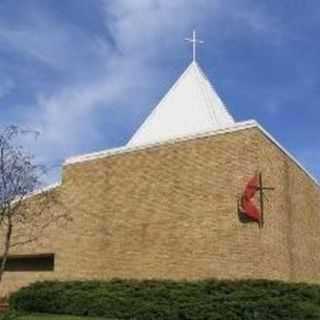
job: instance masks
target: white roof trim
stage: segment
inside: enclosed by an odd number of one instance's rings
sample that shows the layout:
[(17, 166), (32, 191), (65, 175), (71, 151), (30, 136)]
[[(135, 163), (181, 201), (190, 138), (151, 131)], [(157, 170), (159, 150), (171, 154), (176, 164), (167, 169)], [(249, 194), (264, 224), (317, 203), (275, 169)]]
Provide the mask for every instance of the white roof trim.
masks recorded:
[(318, 181), (302, 164), (297, 160), (295, 156), (294, 156), (284, 147), (265, 129), (257, 122), (256, 123), (256, 127), (260, 129), (268, 139), (272, 142), (289, 158), (311, 179), (319, 188), (320, 186), (320, 185)]
[(25, 195), (23, 198), (24, 199), (26, 199), (42, 193), (50, 191), (60, 186), (62, 184), (59, 182), (57, 183), (55, 183), (44, 187), (33, 191), (33, 192), (30, 193)]
[(114, 155), (131, 152), (147, 149), (157, 146), (165, 144), (173, 144), (177, 142), (184, 141), (214, 135), (222, 134), (226, 133), (245, 129), (256, 126), (256, 122), (252, 120), (249, 121), (239, 122), (229, 127), (212, 131), (207, 131), (195, 134), (175, 138), (158, 142), (155, 142), (143, 145), (139, 145), (125, 146), (117, 148), (109, 149), (103, 151), (82, 155), (68, 158), (64, 163), (64, 166), (76, 163), (88, 161)]
[(44, 187), (33, 191), (23, 196), (19, 197), (18, 198), (13, 200), (12, 203), (13, 204), (17, 202), (23, 201), (33, 197), (37, 195), (39, 195), (45, 192), (48, 192), (60, 186), (61, 185), (60, 181), (59, 183), (55, 183)]
[(315, 177), (288, 151), (266, 130), (255, 120), (249, 120), (242, 122), (238, 122), (231, 126), (225, 128), (212, 131), (208, 131), (191, 135), (154, 143), (144, 145), (128, 146), (110, 149), (98, 152), (78, 156), (67, 158), (62, 166), (66, 166), (74, 164), (93, 160), (107, 157), (115, 155), (143, 150), (162, 145), (167, 144), (173, 144), (179, 142), (206, 137), (223, 134), (236, 131), (244, 130), (250, 128), (256, 128), (260, 129), (265, 136), (272, 142), (284, 153), (302, 169), (313, 181), (319, 188), (320, 185)]

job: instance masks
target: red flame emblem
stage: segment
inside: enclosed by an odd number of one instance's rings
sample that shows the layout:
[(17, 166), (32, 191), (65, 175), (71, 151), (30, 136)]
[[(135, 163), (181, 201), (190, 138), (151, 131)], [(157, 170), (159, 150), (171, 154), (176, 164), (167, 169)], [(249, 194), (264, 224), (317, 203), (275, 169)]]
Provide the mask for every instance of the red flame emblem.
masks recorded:
[(261, 212), (259, 208), (255, 205), (254, 198), (257, 191), (260, 190), (259, 179), (257, 175), (255, 175), (255, 176), (251, 178), (247, 184), (243, 194), (241, 198), (240, 205), (240, 209), (243, 214), (244, 214), (249, 218), (259, 223), (260, 223), (261, 219)]

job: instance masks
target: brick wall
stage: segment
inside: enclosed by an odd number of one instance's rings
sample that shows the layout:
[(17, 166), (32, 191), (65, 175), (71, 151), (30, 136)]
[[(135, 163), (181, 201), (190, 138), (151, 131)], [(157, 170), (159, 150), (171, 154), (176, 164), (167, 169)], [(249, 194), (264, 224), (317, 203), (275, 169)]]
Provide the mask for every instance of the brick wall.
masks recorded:
[[(320, 242), (319, 226), (320, 200), (319, 187), (290, 159), (256, 127), (244, 130), (161, 145), (65, 166), (63, 173), (63, 184), (55, 191), (74, 220), (59, 227), (52, 226), (44, 239), (23, 248), (19, 248), (12, 253), (42, 253), (54, 252), (56, 256), (55, 272), (29, 273), (7, 273), (0, 289), (3, 294), (36, 279), (61, 279), (158, 278), (191, 279), (212, 277), (221, 278), (262, 278), (317, 282), (320, 269), (320, 259), (315, 252)], [(254, 223), (244, 224), (239, 221), (237, 211), (237, 199), (247, 181), (257, 170), (262, 171), (265, 183), (277, 189), (267, 194), (270, 201), (265, 203), (265, 225), (262, 230)]]

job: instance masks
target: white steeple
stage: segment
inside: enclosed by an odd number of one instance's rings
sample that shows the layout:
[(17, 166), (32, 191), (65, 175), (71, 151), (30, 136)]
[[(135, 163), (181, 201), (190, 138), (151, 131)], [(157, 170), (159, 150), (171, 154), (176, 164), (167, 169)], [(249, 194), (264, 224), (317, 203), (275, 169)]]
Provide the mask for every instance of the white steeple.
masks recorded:
[(208, 131), (220, 129), (235, 124), (232, 117), (196, 61), (196, 45), (204, 42), (197, 39), (195, 29), (192, 38), (184, 39), (192, 43), (193, 47), (193, 61), (147, 118), (126, 145), (131, 146), (149, 144)]
[(207, 131), (217, 130), (234, 124), (234, 120), (212, 86), (196, 61), (193, 61), (169, 91), (151, 113), (129, 141), (128, 146), (149, 144), (154, 143)]

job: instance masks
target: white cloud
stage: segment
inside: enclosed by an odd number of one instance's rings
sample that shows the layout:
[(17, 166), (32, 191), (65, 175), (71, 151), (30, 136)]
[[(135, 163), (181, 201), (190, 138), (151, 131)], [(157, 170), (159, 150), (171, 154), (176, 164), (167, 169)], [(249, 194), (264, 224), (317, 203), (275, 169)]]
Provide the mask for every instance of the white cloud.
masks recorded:
[[(184, 16), (181, 11), (177, 16), (176, 11), (179, 7), (173, 6), (174, 11), (166, 12), (167, 5), (160, 6), (159, 11), (154, 7), (141, 2), (136, 9), (131, 2), (123, 2), (119, 1), (111, 3), (108, 1), (103, 3), (106, 16), (106, 29), (111, 30), (116, 44), (116, 49), (111, 51), (108, 43), (101, 37), (85, 44), (93, 46), (96, 51), (94, 56), (100, 59), (95, 63), (100, 64), (100, 70), (92, 77), (90, 82), (85, 79), (79, 79), (67, 86), (47, 95), (38, 94), (36, 112), (28, 115), (26, 122), (29, 126), (39, 129), (42, 133), (37, 149), (50, 160), (56, 155), (66, 156), (80, 151), (84, 141), (90, 137), (93, 144), (99, 136), (106, 133), (97, 132), (94, 127), (97, 109), (105, 109), (121, 103), (122, 99), (129, 99), (125, 96), (130, 92), (134, 92), (136, 87), (140, 87), (139, 91), (146, 96), (151, 96), (155, 93), (146, 90), (150, 81), (161, 81), (162, 72), (150, 63), (151, 56), (155, 61), (158, 55), (162, 53), (161, 47), (166, 46), (173, 47), (175, 38), (169, 36), (172, 31), (187, 34), (191, 27), (192, 19), (187, 23), (180, 19), (178, 23), (175, 18)], [(135, 99), (132, 105), (139, 103), (139, 96), (133, 96), (130, 100)], [(128, 106), (127, 112), (135, 112)], [(108, 115), (101, 110), (100, 116)], [(162, 23), (165, 16), (167, 23)], [(148, 33), (144, 29), (148, 26)], [(179, 41), (183, 44), (183, 39)], [(87, 68), (84, 63), (83, 68)], [(164, 41), (160, 41), (163, 37)]]
[[(53, 15), (39, 6), (35, 7), (26, 5), (25, 10), (25, 20), (11, 25), (0, 23), (0, 47), (8, 47), (16, 50), (20, 55), (30, 57), (36, 61), (41, 62), (53, 68), (62, 69), (69, 69), (73, 67), (78, 66), (78, 62), (82, 62), (84, 58), (94, 54), (96, 50), (97, 41), (95, 37), (92, 38), (90, 34), (85, 32), (76, 25), (60, 21)], [(90, 47), (85, 45), (91, 43)]]
[[(115, 46), (111, 45), (102, 34), (92, 36), (71, 25), (62, 24), (51, 16), (49, 12), (42, 11), (32, 15), (30, 21), (22, 28), (9, 28), (0, 27), (0, 44), (6, 42), (22, 54), (26, 54), (52, 67), (66, 71), (66, 77), (70, 77), (71, 72), (72, 82), (49, 93), (35, 92), (37, 104), (30, 109), (32, 113), (26, 111), (25, 120), (26, 126), (41, 130), (42, 134), (35, 150), (36, 154), (46, 163), (83, 151), (84, 142), (94, 144), (105, 132), (99, 132), (95, 127), (97, 118), (111, 116), (106, 110), (115, 106), (131, 102), (125, 112), (134, 112), (134, 108), (150, 97), (159, 93), (149, 89), (149, 84), (168, 80), (163, 72), (162, 67), (157, 61), (166, 57), (176, 62), (178, 52), (184, 52), (186, 58), (188, 54), (183, 38), (189, 35), (194, 27), (205, 29), (209, 21), (213, 33), (223, 37), (221, 30), (227, 30), (231, 34), (239, 32), (270, 35), (270, 39), (274, 39), (275, 22), (249, 1), (243, 1), (241, 6), (238, 1), (232, 0), (228, 2), (221, 0), (201, 0), (189, 2), (182, 0), (169, 1), (153, 0), (101, 0), (101, 7), (105, 16), (105, 32), (112, 35)], [(230, 20), (236, 21), (239, 27), (232, 30), (228, 29)], [(81, 76), (72, 76), (78, 73), (81, 68)], [(105, 138), (106, 148), (109, 140)], [(147, 107), (140, 104), (141, 109)]]

